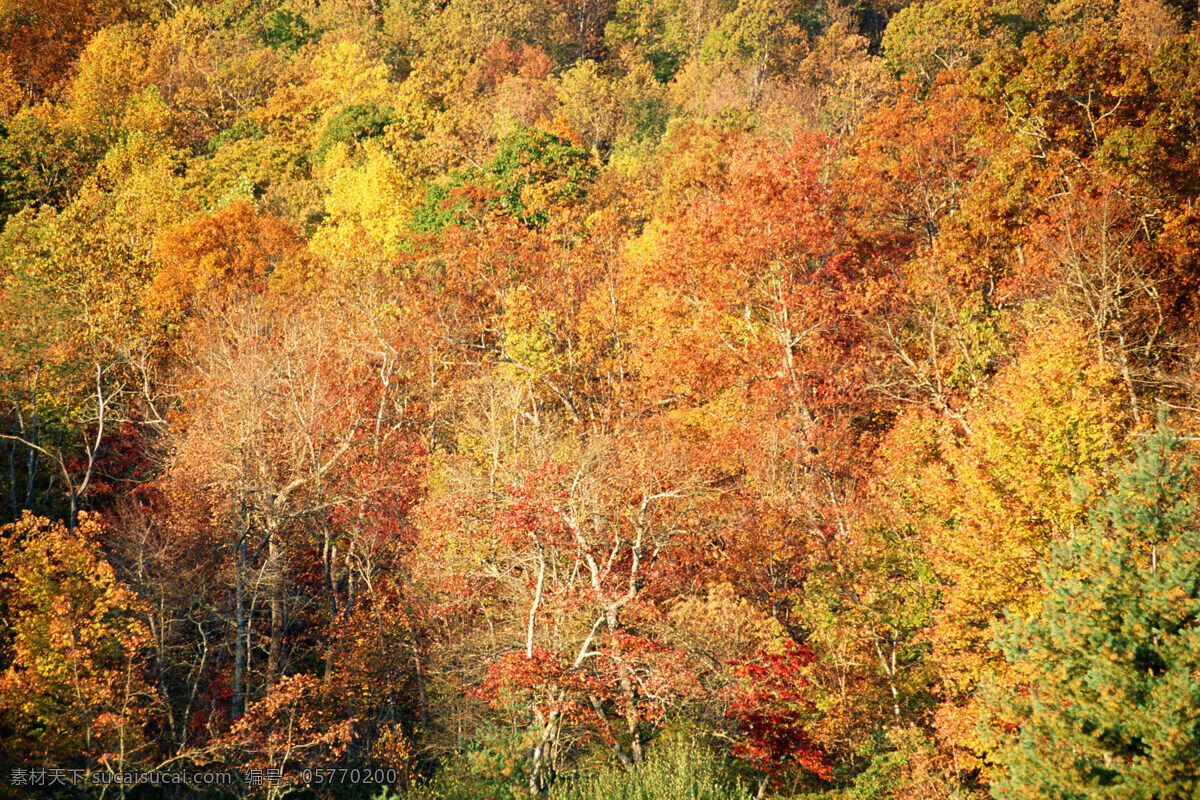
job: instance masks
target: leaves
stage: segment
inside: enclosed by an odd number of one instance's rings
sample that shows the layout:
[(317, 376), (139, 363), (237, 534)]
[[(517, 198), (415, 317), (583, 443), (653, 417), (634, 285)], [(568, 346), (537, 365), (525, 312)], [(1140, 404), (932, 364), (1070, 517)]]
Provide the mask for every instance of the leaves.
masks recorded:
[(1118, 484), (1092, 514), (1090, 529), (1056, 549), (1053, 560), (1043, 574), (1047, 595), (1037, 616), (1027, 619), (1014, 616), (999, 627), (997, 640), (1022, 679), (1019, 689), (993, 695), (998, 704), (989, 730), (1010, 773), (998, 784), (997, 796), (1005, 797), (1034, 788), (1047, 797), (1103, 797), (1118, 791), (1183, 797), (1194, 791), (1198, 778), (1194, 727), (1196, 687), (1194, 661), (1195, 621), (1193, 589), (1196, 583), (1191, 459), (1180, 455), (1180, 440), (1161, 424), (1139, 449), (1136, 462), (1120, 475)]
[[(734, 794), (757, 782), (759, 795), (936, 798), (1053, 794), (1062, 781), (1175, 781), (1162, 796), (1189, 795), (1188, 619), (1170, 616), (1189, 598), (1174, 499), (1189, 492), (1148, 461), (1132, 483), (1115, 472), (1161, 408), (1190, 442), (1199, 405), (1195, 10), (1157, 0), (820, 4), (750, 0), (448, 0), (227, 0), (211, 5), (0, 3), (0, 517), (13, 523), (5, 544), (3, 751), (97, 769), (394, 769), (400, 794), (512, 797), (600, 791), (587, 776), (622, 770), (611, 791)], [(664, 755), (685, 738), (680, 774), (659, 780)], [(1147, 557), (1136, 531), (1161, 539)]]
[(807, 718), (815, 712), (815, 706), (805, 697), (804, 690), (807, 683), (803, 676), (804, 668), (816, 659), (810, 649), (787, 639), (779, 652), (758, 650), (752, 660), (734, 662), (733, 674), (745, 683), (735, 690), (728, 714), (736, 720), (745, 733), (745, 739), (733, 749), (738, 756), (749, 761), (762, 771), (773, 777), (796, 765), (827, 780), (832, 774), (824, 755), (813, 744), (806, 730)]
[[(111, 566), (98, 554), (101, 528), (97, 520), (83, 516), (75, 533), (70, 535), (62, 524), (27, 514), (4, 529), (3, 556), (9, 571), (2, 584), (6, 623), (11, 633), (11, 660), (0, 679), (0, 711), (12, 736), (8, 746), (41, 758), (74, 763), (91, 770), (104, 765), (121, 771), (144, 756), (144, 726), (154, 718), (154, 693), (142, 679), (142, 651), (148, 644), (149, 631), (135, 616), (140, 609), (139, 599), (118, 581)], [(112, 764), (113, 753), (120, 753), (120, 760)]]

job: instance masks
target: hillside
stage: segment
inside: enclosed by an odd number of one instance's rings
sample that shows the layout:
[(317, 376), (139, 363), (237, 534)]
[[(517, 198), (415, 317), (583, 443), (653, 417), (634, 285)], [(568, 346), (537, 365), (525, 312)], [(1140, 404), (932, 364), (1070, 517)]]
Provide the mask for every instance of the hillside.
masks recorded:
[(1200, 417), (1200, 12), (1191, 0), (389, 0), (0, 0), (0, 796), (441, 798), (938, 800), (1058, 798), (1182, 800), (1200, 795), (1200, 555), (1193, 456)]

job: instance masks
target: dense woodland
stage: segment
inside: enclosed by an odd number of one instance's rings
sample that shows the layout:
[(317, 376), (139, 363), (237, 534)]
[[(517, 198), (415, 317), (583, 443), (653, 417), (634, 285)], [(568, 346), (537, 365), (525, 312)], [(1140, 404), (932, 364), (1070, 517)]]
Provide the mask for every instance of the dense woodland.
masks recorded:
[[(12, 796), (479, 798), (725, 798), (1182, 800), (1200, 796), (1200, 544), (1193, 445), (1200, 422), (1200, 14), (1193, 0), (431, 0), (0, 0), (0, 792)], [(113, 786), (112, 774), (231, 770), (244, 777), (222, 788)], [(71, 786), (21, 787), (16, 770), (77, 769), (85, 778)], [(317, 786), (313, 771), (338, 768), (377, 777)], [(249, 770), (281, 770), (283, 781), (255, 786)]]

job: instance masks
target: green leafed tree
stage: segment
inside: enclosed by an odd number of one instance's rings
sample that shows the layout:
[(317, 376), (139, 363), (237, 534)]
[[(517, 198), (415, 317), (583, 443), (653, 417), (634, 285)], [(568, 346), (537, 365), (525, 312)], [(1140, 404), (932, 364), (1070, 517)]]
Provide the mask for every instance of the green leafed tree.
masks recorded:
[(470, 168), (451, 174), (449, 183), (429, 183), (424, 202), (414, 210), (411, 227), (419, 232), (439, 232), (449, 225), (467, 222), (468, 197), (484, 197), (489, 211), (516, 218), (530, 228), (540, 228), (546, 224), (553, 210), (567, 208), (583, 199), (597, 175), (597, 165), (589, 153), (569, 139), (541, 129), (520, 127), (502, 139), (493, 158), (481, 170)]
[(997, 641), (1014, 668), (1023, 672), (1022, 687), (992, 697), (994, 715), (987, 730), (1005, 771), (992, 786), (995, 798), (1060, 798), (1064, 800), (1184, 800), (1200, 793), (1200, 533), (1196, 526), (1197, 505), (1191, 491), (1195, 461), (1184, 454), (1182, 441), (1163, 424), (1141, 447), (1135, 463), (1091, 515), (1091, 526), (1060, 546), (1043, 574), (1047, 593), (1039, 614), (1030, 619), (1013, 618), (999, 626)]

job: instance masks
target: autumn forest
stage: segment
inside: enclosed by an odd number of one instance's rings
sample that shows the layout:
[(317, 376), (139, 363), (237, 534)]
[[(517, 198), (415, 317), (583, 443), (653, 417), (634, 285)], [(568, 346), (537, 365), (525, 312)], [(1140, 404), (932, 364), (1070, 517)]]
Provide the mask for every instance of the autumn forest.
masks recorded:
[(1200, 794), (1200, 209), (1200, 9), (1191, 0), (213, 0), (0, 0), (0, 797), (728, 800), (772, 797), (835, 800), (1190, 800)]

